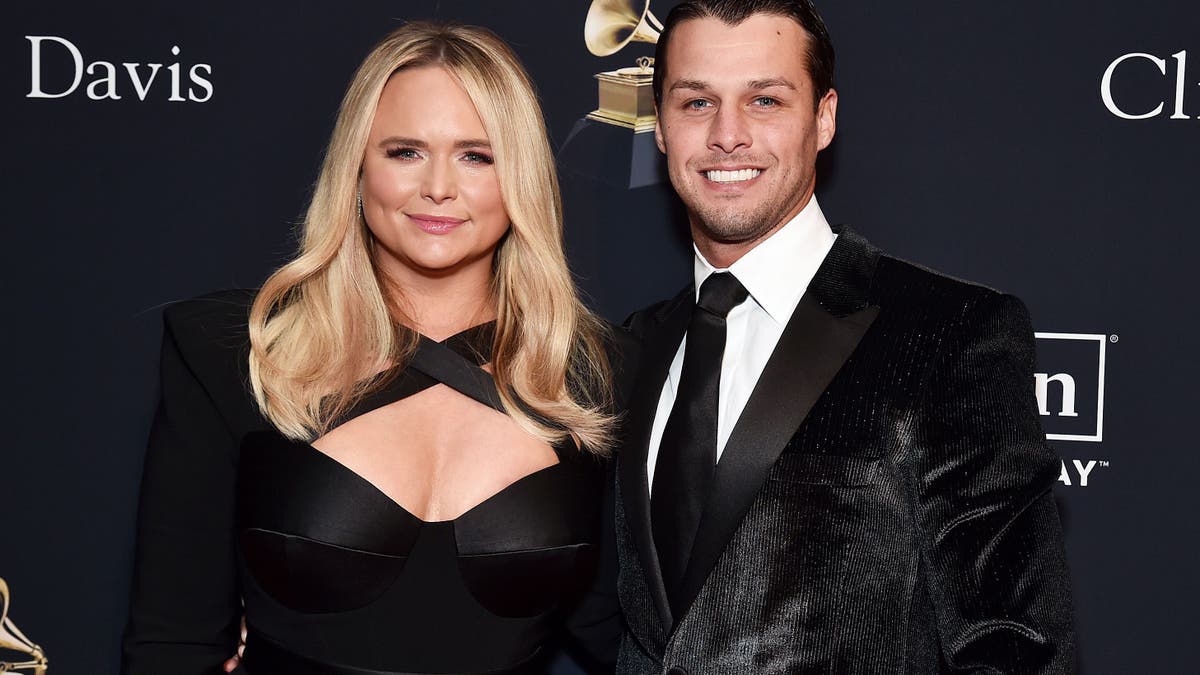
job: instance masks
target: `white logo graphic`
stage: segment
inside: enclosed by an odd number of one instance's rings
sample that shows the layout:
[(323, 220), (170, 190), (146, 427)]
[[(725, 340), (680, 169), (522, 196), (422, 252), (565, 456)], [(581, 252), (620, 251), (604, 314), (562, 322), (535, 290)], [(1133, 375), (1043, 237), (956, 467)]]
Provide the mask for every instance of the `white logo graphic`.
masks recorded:
[[(1121, 105), (1115, 99), (1113, 93), (1113, 78), (1119, 68), (1123, 73), (1128, 69), (1131, 74), (1140, 71), (1143, 76), (1149, 72), (1153, 78), (1162, 78), (1167, 87), (1170, 83), (1165, 78), (1169, 75), (1168, 60), (1148, 53), (1128, 53), (1117, 58), (1109, 64), (1102, 77), (1100, 89), (1101, 99), (1109, 111), (1118, 117), (1128, 120), (1142, 120), (1158, 117), (1164, 113), (1168, 102), (1168, 98), (1165, 91), (1157, 106), (1145, 112), (1128, 110), (1129, 104)], [(1173, 112), (1169, 119), (1185, 120), (1190, 118), (1185, 112), (1185, 103), (1187, 84), (1187, 50), (1172, 54), (1174, 75)], [(1157, 69), (1157, 75), (1149, 70), (1151, 66)]]
[[(1114, 335), (1063, 333), (1035, 333), (1038, 343), (1039, 372), (1035, 373), (1035, 394), (1047, 440), (1100, 443), (1103, 438), (1105, 375), (1107, 345), (1119, 339)], [(1101, 469), (1110, 469), (1109, 460), (1069, 458), (1076, 452), (1070, 451), (1063, 454), (1058, 481), (1065, 486), (1087, 488)]]
[[(1092, 459), (1088, 460), (1072, 459), (1069, 464), (1065, 459), (1061, 463), (1060, 475), (1058, 481), (1066, 486), (1073, 486), (1077, 483), (1079, 487), (1089, 487), (1089, 478), (1094, 470), (1098, 468), (1106, 468), (1110, 466), (1108, 461)], [(1071, 481), (1073, 475), (1076, 482)]]
[[(210, 100), (214, 93), (211, 65), (203, 63), (192, 65), (186, 72), (186, 82), (182, 64), (177, 61), (166, 66), (168, 84), (160, 74), (163, 63), (122, 62), (119, 69), (115, 63), (102, 60), (92, 61), (85, 66), (83, 54), (77, 46), (65, 38), (54, 36), (24, 36), (30, 43), (31, 64), (30, 89), (25, 98), (52, 99), (67, 97), (78, 90), (86, 74), (90, 77), (84, 93), (91, 100), (119, 100), (132, 94), (140, 101), (146, 101), (152, 90), (167, 95), (166, 101), (203, 103)], [(44, 73), (44, 54), (52, 50), (60, 52), (54, 61), (58, 62), (64, 55), (69, 57), (72, 67), (69, 73)], [(176, 45), (169, 50), (173, 56), (179, 56), (182, 50)]]
[(1038, 333), (1034, 335), (1039, 341), (1039, 354), (1052, 357), (1047, 362), (1055, 364), (1054, 372), (1035, 372), (1035, 392), (1039, 408), (1049, 440), (1101, 442), (1103, 437), (1104, 391), (1106, 347), (1109, 339), (1106, 335), (1065, 333)]

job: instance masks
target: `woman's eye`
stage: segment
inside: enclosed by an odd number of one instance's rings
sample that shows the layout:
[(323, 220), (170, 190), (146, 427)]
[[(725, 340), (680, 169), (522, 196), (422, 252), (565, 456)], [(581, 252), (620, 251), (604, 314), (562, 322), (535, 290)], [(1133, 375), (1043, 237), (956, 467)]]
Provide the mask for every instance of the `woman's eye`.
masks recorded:
[(478, 164), (491, 165), (494, 161), (491, 156), (480, 152), (471, 151), (464, 154), (464, 159), (470, 163)]
[(386, 153), (388, 158), (405, 159), (415, 159), (419, 157), (418, 151), (414, 148), (402, 147), (397, 147), (393, 148), (389, 148)]

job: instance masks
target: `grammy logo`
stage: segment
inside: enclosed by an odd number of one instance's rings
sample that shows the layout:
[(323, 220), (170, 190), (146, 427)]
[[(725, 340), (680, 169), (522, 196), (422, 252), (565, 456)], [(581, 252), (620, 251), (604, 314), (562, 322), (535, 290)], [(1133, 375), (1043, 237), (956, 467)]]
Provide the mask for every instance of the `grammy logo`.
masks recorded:
[[(630, 129), (637, 133), (651, 131), (656, 123), (652, 91), (653, 59), (641, 56), (637, 61), (638, 66), (597, 73), (599, 106), (587, 118)], [(584, 37), (587, 48), (595, 56), (610, 56), (634, 41), (657, 43), (663, 24), (649, 11), (649, 0), (593, 0), (585, 20)]]
[(27, 660), (16, 662), (0, 660), (0, 673), (27, 671), (32, 675), (46, 675), (48, 661), (42, 649), (31, 641), (19, 630), (8, 616), (9, 600), (9, 590), (5, 581), (0, 577), (0, 651), (9, 650), (31, 658)]

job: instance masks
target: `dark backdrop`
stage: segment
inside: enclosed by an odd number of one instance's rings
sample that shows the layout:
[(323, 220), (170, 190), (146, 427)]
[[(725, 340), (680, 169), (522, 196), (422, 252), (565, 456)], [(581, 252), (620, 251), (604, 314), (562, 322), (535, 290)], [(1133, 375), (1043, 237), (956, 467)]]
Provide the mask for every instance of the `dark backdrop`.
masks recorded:
[[(313, 6), (302, 3), (92, 3), (73, 0), (61, 3), (8, 3), (0, 29), (0, 82), (7, 161), (0, 181), (8, 224), (1, 269), (7, 320), (0, 336), (6, 404), (0, 407), (0, 573), (13, 589), (12, 618), (51, 655), (52, 673), (114, 673), (127, 598), (133, 526), (143, 446), (153, 405), (161, 306), (213, 289), (255, 285), (293, 249), (292, 225), (303, 210), (343, 88), (370, 45), (404, 18), (440, 16), (488, 25), (512, 43), (537, 80), (561, 161), (570, 253), (582, 285), (599, 311), (614, 320), (686, 283), (690, 255), (679, 209), (665, 184), (629, 189), (629, 172), (653, 176), (658, 168), (644, 136), (592, 125), (563, 146), (574, 125), (595, 105), (595, 72), (625, 66), (652, 48), (641, 43), (603, 60), (586, 52), (581, 33), (588, 2), (406, 1)], [(1058, 494), (1066, 520), (1084, 673), (1187, 673), (1197, 612), (1197, 459), (1191, 430), (1197, 367), (1190, 351), (1197, 325), (1190, 265), (1198, 242), (1200, 151), (1200, 4), (1182, 0), (1134, 4), (1112, 0), (993, 3), (908, 2), (840, 3), (827, 0), (822, 6), (839, 51), (840, 131), (821, 163), (820, 202), (832, 222), (848, 222), (883, 248), (932, 267), (1017, 293), (1030, 305), (1038, 332), (1047, 431), (1066, 462)], [(97, 60), (115, 63), (117, 100), (106, 98), (86, 67)], [(121, 63), (164, 65), (141, 99)], [(69, 94), (76, 67), (66, 41), (80, 54), (81, 83)], [(675, 2), (653, 0), (652, 10), (662, 18)], [(615, 153), (594, 153), (596, 137)]]

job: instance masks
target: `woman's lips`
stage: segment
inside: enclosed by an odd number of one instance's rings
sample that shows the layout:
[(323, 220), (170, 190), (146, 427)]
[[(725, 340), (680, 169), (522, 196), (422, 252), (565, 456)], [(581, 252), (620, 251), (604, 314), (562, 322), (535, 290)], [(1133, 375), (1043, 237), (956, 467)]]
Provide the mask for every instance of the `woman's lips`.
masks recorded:
[(465, 219), (443, 216), (439, 216), (424, 214), (406, 214), (422, 231), (432, 234), (444, 234), (453, 230), (465, 222)]

